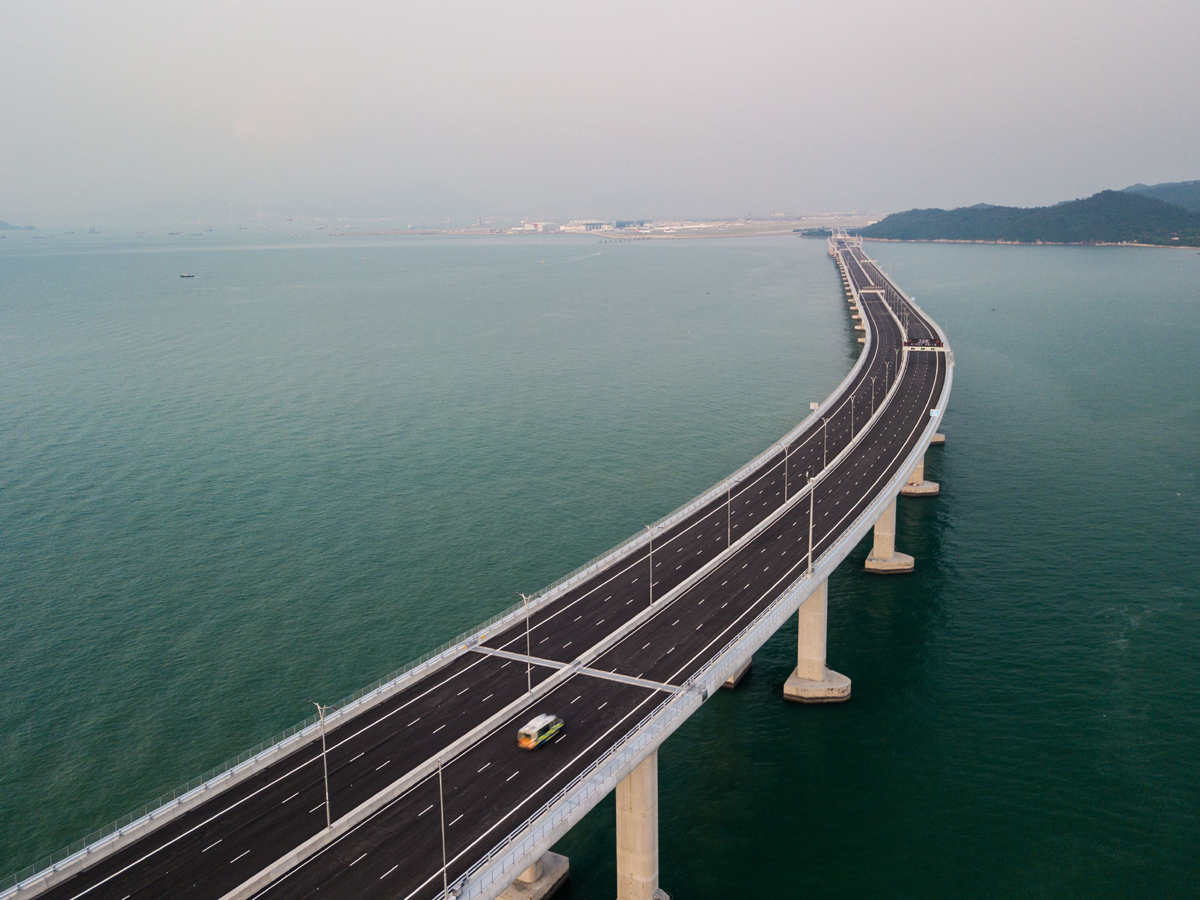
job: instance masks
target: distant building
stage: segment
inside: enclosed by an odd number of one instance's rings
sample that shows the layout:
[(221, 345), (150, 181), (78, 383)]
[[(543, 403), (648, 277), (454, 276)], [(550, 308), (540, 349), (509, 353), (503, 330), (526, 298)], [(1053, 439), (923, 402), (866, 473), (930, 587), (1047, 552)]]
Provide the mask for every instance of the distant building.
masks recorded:
[(606, 228), (605, 223), (596, 221), (575, 220), (562, 228), (562, 232), (577, 233), (596, 231)]

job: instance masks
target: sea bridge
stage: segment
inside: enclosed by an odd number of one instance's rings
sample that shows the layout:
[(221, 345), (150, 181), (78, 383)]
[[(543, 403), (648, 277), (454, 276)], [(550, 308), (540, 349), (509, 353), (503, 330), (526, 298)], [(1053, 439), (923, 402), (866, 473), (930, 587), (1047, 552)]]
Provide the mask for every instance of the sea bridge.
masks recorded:
[[(797, 667), (782, 689), (786, 698), (805, 703), (845, 701), (851, 694), (851, 680), (826, 666), (827, 578), (870, 530), (875, 534), (867, 569), (884, 574), (912, 571), (913, 559), (895, 549), (896, 497), (937, 495), (938, 486), (924, 480), (924, 452), (935, 442), (953, 378), (953, 355), (940, 328), (863, 251), (861, 241), (839, 230), (829, 240), (863, 352), (847, 377), (804, 421), (751, 462), (680, 509), (560, 582), (336, 710), (163, 804), (28, 872), (0, 896), (72, 900), (349, 898), (544, 897), (562, 883), (568, 864), (548, 849), (608, 793), (617, 791), (618, 900), (647, 900), (658, 895), (657, 748), (721, 686), (736, 686), (756, 651), (793, 613), (799, 616)], [(563, 717), (567, 727), (558, 738), (532, 752), (517, 748), (516, 728), (547, 710)]]

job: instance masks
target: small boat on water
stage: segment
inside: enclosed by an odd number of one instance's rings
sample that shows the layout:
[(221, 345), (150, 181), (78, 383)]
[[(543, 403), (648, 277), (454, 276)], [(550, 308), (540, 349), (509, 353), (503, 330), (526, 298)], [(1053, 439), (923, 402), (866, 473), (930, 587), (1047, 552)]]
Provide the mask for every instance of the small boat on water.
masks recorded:
[(188, 273), (181, 273), (180, 277), (183, 278), (191, 278), (196, 277), (192, 274)]

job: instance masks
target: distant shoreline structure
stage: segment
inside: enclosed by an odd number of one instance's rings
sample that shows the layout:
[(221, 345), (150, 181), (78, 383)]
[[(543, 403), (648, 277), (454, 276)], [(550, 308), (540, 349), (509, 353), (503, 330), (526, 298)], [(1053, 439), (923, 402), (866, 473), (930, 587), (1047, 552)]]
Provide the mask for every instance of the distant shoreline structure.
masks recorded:
[(878, 217), (854, 213), (763, 219), (737, 219), (642, 221), (635, 224), (599, 222), (573, 222), (563, 226), (548, 222), (524, 223), (512, 226), (449, 228), (406, 228), (373, 230), (341, 229), (323, 229), (328, 236), (343, 237), (445, 235), (486, 237), (542, 235), (592, 236), (608, 242), (777, 236), (826, 237), (831, 227), (838, 226), (854, 230), (878, 221)]

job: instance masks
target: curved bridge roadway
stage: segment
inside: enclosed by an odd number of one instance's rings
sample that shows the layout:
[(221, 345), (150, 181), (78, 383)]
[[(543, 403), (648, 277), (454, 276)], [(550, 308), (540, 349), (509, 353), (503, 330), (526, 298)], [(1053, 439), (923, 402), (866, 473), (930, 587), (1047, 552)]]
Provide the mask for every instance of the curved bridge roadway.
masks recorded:
[[(602, 759), (691, 686), (752, 622), (810, 570), (810, 532), (816, 561), (839, 540), (929, 438), (930, 411), (945, 399), (949, 350), (904, 348), (904, 338), (936, 341), (941, 333), (852, 242), (837, 239), (830, 247), (852, 287), (869, 337), (856, 369), (819, 411), (749, 466), (567, 587), (534, 600), (528, 616), (514, 615), (330, 722), (327, 739), (333, 830), (326, 831), (319, 731), (312, 730), (279, 758), (194, 797), (160, 825), (144, 822), (130, 838), (102, 843), (49, 876), (44, 872), (4, 895), (99, 900), (344, 897), (431, 898), (443, 894), (444, 883), (464, 891), (483, 859), (491, 857)], [(515, 728), (541, 710), (560, 714), (568, 724), (561, 738), (531, 754), (516, 747)], [(504, 886), (498, 882), (475, 893), (493, 896)]]

